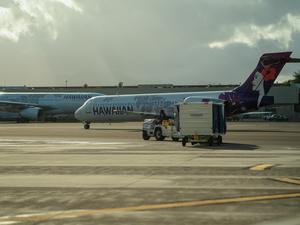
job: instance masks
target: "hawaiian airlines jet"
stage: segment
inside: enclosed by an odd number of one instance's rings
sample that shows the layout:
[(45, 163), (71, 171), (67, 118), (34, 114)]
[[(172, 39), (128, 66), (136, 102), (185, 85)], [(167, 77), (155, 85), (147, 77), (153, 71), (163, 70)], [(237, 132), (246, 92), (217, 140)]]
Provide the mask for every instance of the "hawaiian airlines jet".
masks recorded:
[(266, 96), (278, 75), (286, 63), (300, 62), (300, 59), (289, 58), (292, 52), (281, 52), (279, 53), (271, 53), (263, 54), (259, 60), (258, 64), (254, 70), (243, 84), (230, 91), (196, 92), (168, 93), (142, 94), (118, 95), (109, 95), (94, 97), (86, 101), (75, 113), (75, 118), (84, 122), (84, 128), (89, 129), (91, 122), (104, 122), (133, 121), (142, 120), (147, 115), (157, 116), (163, 110), (166, 115), (171, 117), (173, 114), (173, 105), (189, 97), (196, 97), (202, 101), (222, 100), (225, 104), (226, 115), (230, 115), (255, 110), (261, 106), (269, 105), (274, 103), (274, 99), (270, 96)]
[(17, 92), (12, 93), (6, 92), (0, 92), (0, 120), (14, 120), (23, 121), (42, 120), (46, 118), (54, 118), (60, 116), (73, 115), (76, 110), (87, 100), (92, 97), (103, 95), (98, 93), (72, 93), (74, 92), (66, 93), (57, 93), (39, 92), (35, 93)]

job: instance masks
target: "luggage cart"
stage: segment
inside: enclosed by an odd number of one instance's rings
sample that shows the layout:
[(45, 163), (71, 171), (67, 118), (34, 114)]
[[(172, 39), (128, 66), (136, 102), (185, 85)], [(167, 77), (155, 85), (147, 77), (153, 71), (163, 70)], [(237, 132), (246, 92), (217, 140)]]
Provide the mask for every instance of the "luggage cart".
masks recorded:
[(175, 122), (177, 130), (181, 134), (182, 138), (182, 145), (185, 146), (189, 141), (193, 145), (197, 143), (206, 142), (211, 146), (215, 143), (219, 145), (222, 144), (222, 137), (226, 132), (226, 123), (224, 111), (224, 104), (219, 102), (185, 102), (175, 105)]

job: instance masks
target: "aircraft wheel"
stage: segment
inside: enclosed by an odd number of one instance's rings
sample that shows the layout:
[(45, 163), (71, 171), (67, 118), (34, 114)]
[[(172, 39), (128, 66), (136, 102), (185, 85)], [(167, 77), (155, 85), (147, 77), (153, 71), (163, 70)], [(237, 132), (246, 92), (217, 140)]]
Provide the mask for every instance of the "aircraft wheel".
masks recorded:
[(90, 129), (90, 124), (89, 123), (85, 123), (84, 125), (84, 129)]

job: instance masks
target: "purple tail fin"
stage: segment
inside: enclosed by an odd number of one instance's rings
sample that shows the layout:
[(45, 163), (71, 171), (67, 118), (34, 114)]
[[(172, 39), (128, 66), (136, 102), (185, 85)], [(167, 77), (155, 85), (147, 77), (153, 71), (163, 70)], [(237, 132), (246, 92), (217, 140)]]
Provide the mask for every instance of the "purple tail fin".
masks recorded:
[[(258, 79), (257, 75), (258, 76), (261, 75), (260, 79), (261, 78), (262, 78), (261, 83), (264, 84), (265, 90), (265, 94), (267, 94), (277, 77), (286, 63), (290, 61), (290, 56), (292, 52), (282, 52), (280, 53), (269, 53), (263, 54), (260, 58), (258, 63), (255, 69), (254, 70), (245, 82), (240, 86), (235, 89), (235, 91), (242, 92), (250, 92), (254, 91), (255, 87), (255, 83), (253, 85), (253, 81), (255, 82), (255, 78)], [(259, 85), (259, 81), (257, 85)]]
[(258, 108), (264, 95), (266, 95), (269, 91), (277, 77), (286, 63), (293, 62), (290, 56), (293, 52), (282, 52), (278, 53), (269, 53), (263, 54), (260, 58), (258, 63), (255, 69), (244, 83), (238, 87), (234, 89), (235, 92), (241, 94), (245, 97), (250, 97), (258, 94), (257, 105)]
[(300, 63), (300, 59), (294, 58), (290, 58), (291, 52), (281, 52), (279, 53), (269, 53), (263, 54), (260, 58), (258, 63), (255, 69), (243, 84), (228, 92), (224, 92), (220, 94), (219, 98), (225, 101), (226, 105), (226, 114), (229, 115), (258, 109), (260, 106), (264, 106), (274, 104), (274, 96), (266, 96), (269, 91), (274, 83), (277, 77), (286, 63)]

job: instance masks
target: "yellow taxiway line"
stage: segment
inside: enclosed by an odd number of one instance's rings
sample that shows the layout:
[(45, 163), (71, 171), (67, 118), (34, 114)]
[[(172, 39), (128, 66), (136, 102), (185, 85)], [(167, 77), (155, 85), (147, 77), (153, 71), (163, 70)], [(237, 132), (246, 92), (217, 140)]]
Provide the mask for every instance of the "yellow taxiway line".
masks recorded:
[(273, 164), (261, 164), (254, 166), (249, 169), (249, 170), (256, 171), (262, 171), (266, 169), (269, 169), (275, 165)]
[(300, 179), (295, 179), (284, 177), (280, 178), (272, 178), (272, 180), (283, 182), (293, 184), (300, 185)]
[(274, 200), (284, 199), (291, 198), (300, 198), (300, 192), (296, 193), (287, 193), (268, 195), (257, 196), (241, 197), (228, 198), (208, 200), (203, 200), (184, 202), (165, 203), (159, 204), (151, 204), (135, 206), (124, 207), (116, 208), (107, 208), (91, 210), (73, 210), (52, 212), (48, 212), (37, 214), (27, 214), (21, 215), (0, 217), (0, 224), (11, 224), (21, 222), (37, 222), (58, 219), (63, 219), (79, 217), (84, 216), (94, 216), (108, 214), (124, 212), (129, 212), (149, 210), (165, 209), (183, 207), (203, 206), (210, 205), (225, 204), (245, 202), (255, 201)]

